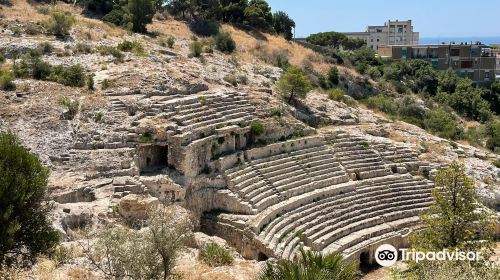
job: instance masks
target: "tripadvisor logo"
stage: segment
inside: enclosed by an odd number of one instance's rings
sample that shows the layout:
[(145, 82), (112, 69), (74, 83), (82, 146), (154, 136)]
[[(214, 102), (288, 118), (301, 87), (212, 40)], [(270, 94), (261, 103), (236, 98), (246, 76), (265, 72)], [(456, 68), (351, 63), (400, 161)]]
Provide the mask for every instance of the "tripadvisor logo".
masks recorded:
[(414, 249), (410, 250), (406, 249), (399, 249), (399, 252), (394, 246), (387, 244), (383, 244), (377, 248), (375, 255), (375, 259), (378, 264), (382, 266), (387, 267), (394, 265), (398, 259), (399, 254), (402, 261), (414, 261), (417, 263), (424, 260), (433, 261), (447, 261), (458, 260), (462, 261), (466, 260), (471, 261), (479, 261), (481, 258), (481, 252), (474, 252), (470, 251), (468, 252), (460, 251), (457, 249), (451, 251), (446, 249), (436, 252), (427, 252), (417, 251)]
[(382, 244), (384, 245), (379, 246), (376, 251), (375, 254), (375, 259), (378, 264), (382, 266), (387, 267), (394, 265), (398, 259), (398, 252), (396, 248), (391, 245), (387, 244)]

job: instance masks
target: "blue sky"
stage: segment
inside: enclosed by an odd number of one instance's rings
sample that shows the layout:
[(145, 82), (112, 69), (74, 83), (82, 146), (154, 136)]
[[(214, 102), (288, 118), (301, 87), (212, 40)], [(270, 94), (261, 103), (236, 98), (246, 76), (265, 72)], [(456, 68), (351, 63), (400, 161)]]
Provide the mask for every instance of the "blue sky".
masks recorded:
[(362, 0), (267, 0), (274, 11), (282, 10), (288, 13), (295, 21), (297, 26), (296, 31), (297, 37), (303, 36), (322, 31), (337, 31), (341, 32), (352, 31), (364, 31), (367, 25), (381, 25), (389, 19), (398, 19), (403, 20), (412, 19), (415, 31), (420, 32), (420, 37), (487, 37), (500, 36), (500, 1), (496, 0), (482, 1), (466, 0), (418, 0), (410, 1), (380, 0), (376, 1)]

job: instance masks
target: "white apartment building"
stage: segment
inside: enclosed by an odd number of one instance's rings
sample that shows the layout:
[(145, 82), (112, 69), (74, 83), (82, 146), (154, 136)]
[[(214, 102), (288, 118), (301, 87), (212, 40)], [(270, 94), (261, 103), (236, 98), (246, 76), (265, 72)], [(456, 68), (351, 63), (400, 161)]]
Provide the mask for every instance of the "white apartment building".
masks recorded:
[(413, 31), (412, 20), (402, 21), (397, 20), (393, 21), (389, 20), (382, 26), (368, 26), (365, 32), (347, 32), (343, 33), (349, 38), (356, 38), (365, 40), (368, 47), (369, 47), (376, 51), (382, 46), (397, 45), (418, 45), (419, 39), (419, 33)]

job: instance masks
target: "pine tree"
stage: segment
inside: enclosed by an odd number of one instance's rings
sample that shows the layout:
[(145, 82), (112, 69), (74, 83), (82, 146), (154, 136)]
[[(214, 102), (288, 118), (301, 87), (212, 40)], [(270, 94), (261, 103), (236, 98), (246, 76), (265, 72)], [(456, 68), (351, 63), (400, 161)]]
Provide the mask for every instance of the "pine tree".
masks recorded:
[(15, 136), (9, 133), (0, 133), (0, 252), (0, 265), (23, 265), (35, 260), (38, 255), (49, 252), (58, 242), (58, 233), (52, 228), (48, 218), (49, 206), (45, 201), (47, 190), (48, 169), (44, 167), (36, 156), (31, 154), (19, 144)]
[(277, 83), (277, 89), (280, 94), (290, 103), (297, 98), (305, 98), (306, 94), (310, 90), (311, 86), (310, 82), (305, 72), (301, 68), (294, 66), (290, 66), (282, 76)]
[(474, 250), (485, 249), (489, 249), (492, 238), (494, 226), (490, 212), (481, 206), (473, 181), (465, 174), (464, 165), (453, 161), (449, 167), (437, 172), (435, 180), (435, 188), (432, 193), (435, 202), (430, 207), (428, 211), (420, 217), (425, 227), (426, 228), (412, 236), (411, 241), (412, 247), (421, 250), (435, 251), (445, 249)]

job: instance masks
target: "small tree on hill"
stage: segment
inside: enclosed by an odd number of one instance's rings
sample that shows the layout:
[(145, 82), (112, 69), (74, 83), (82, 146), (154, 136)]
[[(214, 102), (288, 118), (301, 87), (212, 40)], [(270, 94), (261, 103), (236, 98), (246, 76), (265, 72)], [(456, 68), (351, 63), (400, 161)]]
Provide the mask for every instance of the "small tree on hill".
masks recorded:
[(0, 265), (22, 265), (34, 261), (37, 256), (49, 252), (58, 242), (58, 234), (51, 226), (48, 216), (50, 205), (45, 202), (47, 190), (48, 169), (43, 166), (38, 157), (29, 153), (24, 147), (20, 146), (16, 137), (9, 133), (0, 133), (0, 261)]
[(125, 10), (124, 19), (127, 28), (135, 32), (145, 33), (147, 32), (146, 25), (152, 22), (153, 17), (155, 12), (155, 2), (152, 0), (129, 0)]
[(137, 226), (144, 227), (140, 230), (133, 230), (123, 227), (109, 227), (100, 229), (89, 237), (95, 239), (82, 245), (85, 256), (89, 259), (93, 266), (109, 278), (118, 279), (132, 279), (136, 280), (145, 279), (168, 279), (172, 272), (177, 257), (180, 250), (191, 236), (192, 232), (192, 225), (187, 212), (182, 210), (178, 206), (154, 211), (146, 221), (138, 222)]
[(246, 24), (259, 29), (266, 30), (270, 28), (272, 24), (272, 16), (271, 9), (267, 2), (263, 0), (250, 0), (248, 7), (246, 7), (244, 11), (245, 21)]
[(279, 11), (273, 14), (273, 25), (275, 32), (281, 35), (287, 40), (291, 40), (293, 37), (293, 33), (292, 31), (294, 27), (295, 29), (295, 23), (286, 13), (282, 11)]
[(311, 86), (310, 82), (305, 71), (298, 67), (294, 66), (290, 66), (282, 76), (277, 83), (276, 87), (278, 91), (286, 100), (289, 104), (297, 98), (305, 98), (306, 94), (310, 90)]
[(215, 44), (218, 50), (225, 53), (232, 53), (236, 48), (236, 44), (235, 42), (229, 33), (221, 30), (214, 38)]
[(328, 72), (328, 82), (330, 83), (330, 87), (333, 85), (338, 85), (339, 83), (339, 75), (338, 68), (334, 66), (330, 68)]
[(58, 37), (63, 37), (69, 35), (69, 31), (70, 31), (75, 21), (74, 17), (70, 14), (65, 12), (59, 11), (53, 11), (50, 18), (47, 23), (47, 26), (51, 33)]
[(486, 210), (481, 208), (478, 196), (474, 186), (473, 180), (466, 176), (464, 169), (464, 165), (453, 161), (449, 167), (440, 171), (436, 174), (435, 183), (436, 188), (431, 192), (435, 200), (426, 213), (421, 216), (425, 229), (411, 237), (411, 244), (415, 249), (433, 251), (445, 249), (459, 249), (477, 250), (483, 248), (489, 248), (490, 242), (492, 237), (494, 224), (491, 219), (491, 214)]

